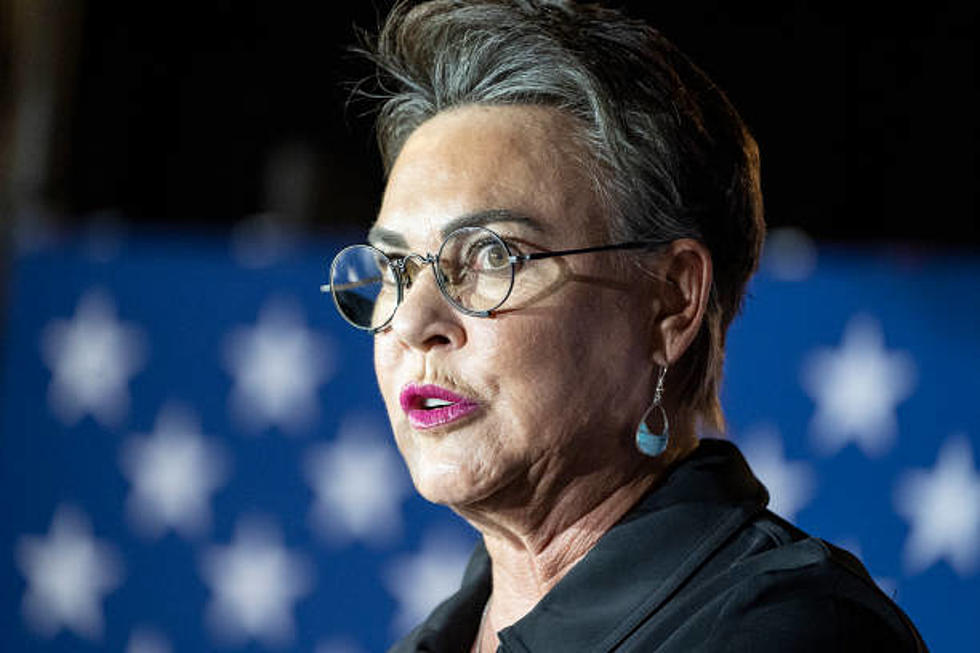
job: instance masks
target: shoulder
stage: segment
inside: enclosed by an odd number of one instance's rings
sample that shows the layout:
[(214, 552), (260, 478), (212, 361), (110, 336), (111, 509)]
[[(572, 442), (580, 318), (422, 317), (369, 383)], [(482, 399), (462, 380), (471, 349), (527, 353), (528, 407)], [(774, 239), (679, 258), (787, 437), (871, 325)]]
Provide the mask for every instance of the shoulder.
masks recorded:
[(460, 651), (469, 649), (476, 635), (491, 588), (490, 564), (489, 557), (481, 541), (476, 546), (467, 565), (459, 590), (436, 607), (428, 617), (389, 649), (387, 653), (408, 653), (416, 651)]
[(692, 650), (744, 651), (854, 651), (863, 650), (922, 651), (926, 650), (915, 628), (901, 609), (877, 587), (861, 563), (849, 553), (821, 540), (809, 536), (767, 511), (719, 551), (720, 563), (698, 576), (702, 603), (697, 616), (680, 628), (700, 630), (700, 644)]

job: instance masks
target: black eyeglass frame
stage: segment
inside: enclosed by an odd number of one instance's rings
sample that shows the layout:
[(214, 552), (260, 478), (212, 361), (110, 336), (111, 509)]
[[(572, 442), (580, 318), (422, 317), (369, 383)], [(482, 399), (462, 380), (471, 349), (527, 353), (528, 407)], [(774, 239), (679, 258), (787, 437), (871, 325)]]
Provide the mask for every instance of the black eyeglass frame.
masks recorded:
[[(656, 240), (634, 241), (555, 251), (539, 252), (517, 255), (513, 254), (505, 239), (491, 229), (484, 227), (470, 226), (457, 229), (447, 235), (440, 247), (438, 254), (410, 254), (393, 259), (379, 249), (369, 244), (359, 244), (346, 247), (335, 256), (330, 267), (330, 277), (333, 281), (335, 266), (345, 252), (352, 249), (366, 247), (375, 251), (385, 260), (394, 273), (398, 289), (395, 306), (387, 320), (381, 325), (374, 327), (360, 325), (348, 318), (341, 306), (337, 296), (338, 287), (331, 283), (319, 285), (320, 293), (330, 292), (336, 308), (345, 321), (360, 330), (376, 333), (388, 327), (402, 302), (405, 288), (412, 283), (405, 283), (406, 269), (406, 262), (410, 260), (417, 261), (420, 266), (430, 264), (441, 294), (455, 309), (466, 315), (485, 318), (489, 317), (508, 300), (513, 290), (517, 264), (536, 260), (598, 252), (660, 247), (669, 243), (673, 240)], [(445, 245), (453, 236), (462, 231), (485, 231), (501, 243), (507, 253), (507, 261), (510, 265), (510, 281), (508, 289), (501, 301), (491, 308), (482, 310), (473, 310), (461, 305), (452, 298), (445, 286), (444, 276), (437, 265)], [(372, 278), (349, 284), (343, 284), (342, 287), (356, 287), (375, 282), (379, 279)]]

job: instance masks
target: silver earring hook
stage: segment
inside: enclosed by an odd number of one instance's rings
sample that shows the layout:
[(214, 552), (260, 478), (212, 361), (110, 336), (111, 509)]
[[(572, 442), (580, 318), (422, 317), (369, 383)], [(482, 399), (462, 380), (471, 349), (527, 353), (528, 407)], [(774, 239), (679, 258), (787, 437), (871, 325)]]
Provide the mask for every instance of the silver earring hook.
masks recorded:
[(661, 368), (655, 390), (653, 401), (654, 404), (661, 404), (664, 388), (664, 381), (668, 368), (666, 365)]

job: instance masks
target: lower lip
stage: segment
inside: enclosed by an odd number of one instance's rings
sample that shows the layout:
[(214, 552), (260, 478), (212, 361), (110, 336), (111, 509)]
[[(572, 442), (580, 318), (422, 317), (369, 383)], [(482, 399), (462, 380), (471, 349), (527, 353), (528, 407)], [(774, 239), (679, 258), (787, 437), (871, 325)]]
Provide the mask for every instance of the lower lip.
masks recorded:
[(438, 408), (426, 409), (411, 409), (406, 411), (411, 427), (422, 430), (430, 429), (454, 423), (470, 415), (480, 408), (480, 404), (469, 402), (460, 402)]

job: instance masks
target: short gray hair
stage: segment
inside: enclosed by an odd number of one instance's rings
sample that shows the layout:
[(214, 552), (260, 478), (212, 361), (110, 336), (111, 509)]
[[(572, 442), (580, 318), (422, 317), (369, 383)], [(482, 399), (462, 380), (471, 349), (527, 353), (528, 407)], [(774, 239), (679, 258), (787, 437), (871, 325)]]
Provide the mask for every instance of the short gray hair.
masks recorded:
[(718, 398), (727, 328), (740, 309), (747, 281), (757, 266), (764, 235), (757, 146), (724, 92), (656, 30), (613, 9), (558, 0), (435, 0), (421, 3), (401, 1), (391, 10), (376, 40), (365, 49), (378, 68), (378, 86), (370, 95), (382, 102), (377, 120), (377, 137), (387, 172), (407, 139), (418, 126), (441, 111), (466, 105), (542, 105), (556, 108), (576, 119), (589, 161), (583, 162), (609, 219), (608, 235), (623, 240), (699, 239), (710, 251), (715, 274), (704, 321), (694, 343), (676, 365), (671, 386), (675, 405), (720, 431), (725, 425)]

